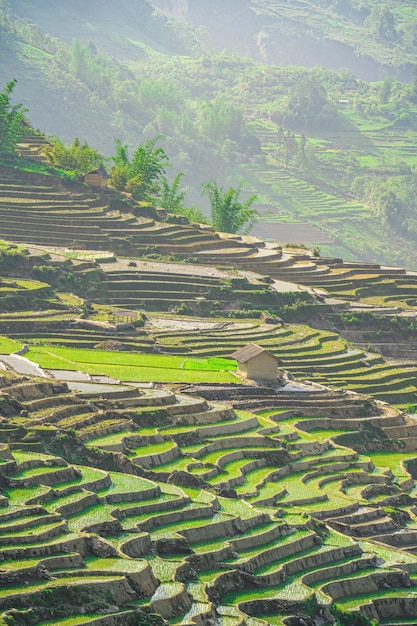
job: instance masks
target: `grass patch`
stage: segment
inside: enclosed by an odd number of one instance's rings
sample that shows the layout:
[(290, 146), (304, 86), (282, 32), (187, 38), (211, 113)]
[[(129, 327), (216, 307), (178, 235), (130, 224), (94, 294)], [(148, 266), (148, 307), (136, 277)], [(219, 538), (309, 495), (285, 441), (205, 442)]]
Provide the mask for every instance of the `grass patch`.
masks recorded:
[(5, 338), (7, 337), (0, 336), (0, 354), (10, 354), (17, 351), (18, 350), (22, 347), (22, 344), (18, 343), (18, 342), (11, 339)]
[(237, 366), (235, 362), (227, 359), (210, 358), (204, 359), (184, 359), (178, 356), (138, 354), (70, 348), (48, 347), (32, 347), (27, 354), (28, 358), (42, 367), (52, 369), (62, 369), (77, 370), (92, 374), (106, 374), (124, 381), (143, 382), (151, 380), (158, 382), (237, 382), (236, 377), (228, 370), (235, 370)]

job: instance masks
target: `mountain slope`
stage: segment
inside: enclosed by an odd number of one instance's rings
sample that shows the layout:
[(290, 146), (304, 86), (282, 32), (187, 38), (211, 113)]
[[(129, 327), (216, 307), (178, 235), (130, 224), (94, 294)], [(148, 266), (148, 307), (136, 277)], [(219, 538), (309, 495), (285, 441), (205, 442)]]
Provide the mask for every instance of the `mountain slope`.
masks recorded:
[(181, 33), (175, 31), (175, 25), (161, 13), (156, 14), (153, 7), (145, 0), (122, 0), (116, 4), (107, 0), (93, 0), (86, 3), (79, 0), (69, 3), (62, 1), (55, 2), (52, 12), (50, 2), (43, 0), (11, 0), (10, 5), (18, 19), (28, 19), (37, 24), (46, 32), (70, 45), (74, 38), (86, 43), (91, 41), (99, 53), (111, 55), (123, 60), (138, 59), (152, 51), (170, 54), (185, 53), (189, 47)]
[(352, 0), (331, 3), (320, 0), (303, 0), (296, 2), (273, 0), (217, 0), (207, 3), (202, 0), (152, 0), (153, 4), (178, 19), (189, 22), (195, 27), (205, 27), (207, 46), (221, 51), (226, 50), (231, 53), (250, 54), (255, 60), (272, 64), (297, 64), (310, 66), (319, 65), (333, 69), (349, 68), (359, 77), (369, 80), (375, 80), (388, 73), (404, 78), (408, 77), (415, 58), (415, 48), (412, 24), (416, 17), (415, 3), (386, 1), (382, 5), (394, 22), (391, 29), (385, 28), (387, 18), (381, 14), (381, 3), (373, 0), (359, 3)]

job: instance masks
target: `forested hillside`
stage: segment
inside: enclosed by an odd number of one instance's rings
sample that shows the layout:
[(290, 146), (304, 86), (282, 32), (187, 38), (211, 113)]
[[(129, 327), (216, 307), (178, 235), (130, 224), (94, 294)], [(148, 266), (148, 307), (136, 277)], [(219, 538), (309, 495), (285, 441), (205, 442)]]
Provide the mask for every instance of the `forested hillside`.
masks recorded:
[(416, 49), (417, 11), (410, 2), (282, 2), (177, 2), (136, 0), (132, 2), (55, 3), (53, 12), (46, 1), (0, 0), (0, 84), (17, 79), (13, 97), (30, 109), (30, 122), (48, 135), (58, 135), (69, 144), (76, 136), (110, 157), (117, 139), (134, 151), (139, 144), (158, 137), (174, 167), (168, 171), (169, 179), (184, 171), (183, 183), (188, 186), (188, 203), (207, 210), (201, 199), (201, 185), (214, 178), (221, 184), (237, 186), (241, 179), (247, 179), (246, 194), (257, 193), (260, 218), (253, 232), (276, 241), (320, 244), (322, 254), (415, 267), (417, 220), (415, 167), (417, 124), (417, 83), (413, 69)]
[(411, 1), (399, 2), (392, 0), (303, 0), (295, 2), (287, 0), (214, 0), (209, 3), (202, 0), (152, 0), (152, 4), (183, 22), (188, 21), (194, 26), (204, 28), (205, 34), (204, 41), (207, 47), (251, 56), (258, 61), (271, 64), (298, 64), (310, 66), (319, 65), (334, 69), (349, 68), (359, 77), (370, 80), (380, 79), (388, 72), (403, 78), (410, 77), (410, 66), (414, 65), (416, 48), (415, 3)]

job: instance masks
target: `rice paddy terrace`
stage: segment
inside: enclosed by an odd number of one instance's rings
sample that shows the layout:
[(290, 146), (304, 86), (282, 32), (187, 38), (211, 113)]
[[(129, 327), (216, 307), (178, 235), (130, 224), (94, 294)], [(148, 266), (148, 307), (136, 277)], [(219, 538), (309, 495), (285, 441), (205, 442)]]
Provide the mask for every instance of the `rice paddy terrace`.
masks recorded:
[(412, 243), (384, 228), (379, 219), (366, 203), (341, 195), (337, 181), (344, 169), (345, 146), (349, 146), (358, 161), (364, 163), (378, 163), (389, 145), (391, 158), (399, 158), (410, 164), (415, 157), (415, 141), (403, 130), (391, 128), (379, 120), (371, 122), (356, 115), (353, 107), (354, 93), (347, 92), (345, 102), (338, 104), (340, 118), (344, 119), (346, 127), (334, 132), (330, 130), (324, 137), (309, 138), (309, 150), (316, 162), (317, 170), (332, 172), (329, 178), (332, 182), (324, 189), (310, 180), (309, 166), (302, 172), (284, 166), (280, 148), (280, 126), (267, 119), (251, 121), (251, 129), (259, 138), (266, 163), (242, 165), (243, 175), (251, 180), (257, 192), (262, 191), (264, 205), (259, 206), (261, 218), (253, 231), (264, 238), (281, 242), (289, 241), (299, 243), (318, 244), (326, 254), (337, 255), (356, 261), (373, 259), (393, 263), (393, 259), (409, 259), (412, 264), (414, 256)]
[[(23, 378), (5, 373), (2, 377), (0, 440), (2, 494), (0, 514), (1, 606), (3, 622), (46, 624), (111, 624), (166, 623), (179, 624), (284, 624), (312, 623), (320, 615), (323, 623), (332, 623), (332, 616), (352, 612), (389, 624), (399, 617), (412, 624), (417, 594), (413, 589), (417, 570), (417, 533), (413, 477), (415, 452), (410, 451), (410, 430), (416, 429), (413, 419), (385, 405), (354, 394), (309, 390), (272, 392), (264, 388), (234, 388), (235, 396), (250, 405), (261, 399), (266, 407), (253, 412), (193, 395), (125, 387), (107, 392), (70, 392), (66, 384), (55, 381)], [(365, 451), (367, 437), (386, 444), (377, 451)], [(394, 430), (399, 451), (386, 449)]]
[[(416, 302), (414, 273), (401, 269), (313, 256), (309, 251), (219, 234), (198, 225), (179, 223), (110, 190), (105, 192), (3, 169), (0, 180), (0, 274), (0, 463), (0, 611), (3, 624), (72, 625), (205, 624), (262, 626), (268, 624), (416, 624), (417, 584), (417, 423), (413, 413), (417, 390), (417, 367), (413, 342)], [(249, 343), (257, 343), (276, 355), (286, 375), (280, 387), (243, 384), (229, 355)], [(270, 315), (266, 322), (259, 319), (262, 310)]]

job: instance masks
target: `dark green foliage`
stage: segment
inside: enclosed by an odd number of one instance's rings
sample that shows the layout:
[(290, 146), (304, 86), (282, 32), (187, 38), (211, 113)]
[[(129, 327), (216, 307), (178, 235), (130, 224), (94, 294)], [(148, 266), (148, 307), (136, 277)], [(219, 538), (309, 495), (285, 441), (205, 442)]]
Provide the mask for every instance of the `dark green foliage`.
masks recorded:
[[(296, 10), (287, 2), (284, 8), (268, 0), (258, 0), (255, 16), (253, 3), (246, 4), (245, 15), (220, 25), (215, 12), (204, 11), (202, 5), (184, 10), (192, 23), (201, 10), (207, 27), (205, 49), (236, 50), (241, 53), (244, 45), (245, 57), (229, 52), (202, 54), (196, 42), (203, 34), (153, 11), (144, 0), (117, 10), (113, 34), (100, 40), (100, 45), (82, 43), (83, 11), (67, 6), (71, 18), (66, 27), (67, 44), (54, 38), (63, 34), (62, 9), (56, 4), (53, 17), (41, 1), (35, 12), (27, 1), (18, 8), (25, 19), (13, 20), (13, 3), (2, 3), (0, 57), (19, 72), (39, 75), (33, 96), (27, 88), (28, 81), (18, 82), (27, 103), (36, 108), (33, 124), (44, 129), (59, 109), (59, 132), (67, 142), (75, 132), (100, 150), (110, 154), (115, 134), (131, 150), (161, 133), (166, 137), (163, 149), (177, 168), (185, 173), (183, 183), (191, 187), (190, 204), (199, 202), (198, 190), (202, 180), (214, 179), (227, 188), (238, 172), (225, 168), (245, 167), (244, 176), (275, 205), (282, 196), (276, 183), (259, 181), (258, 170), (287, 168), (291, 174), (349, 203), (353, 198), (364, 205), (370, 219), (365, 225), (335, 216), (323, 220), (291, 199), (279, 209), (297, 219), (314, 222), (331, 234), (344, 250), (336, 254), (392, 264), (414, 265), (416, 222), (414, 155), (416, 118), (416, 82), (411, 73), (416, 56), (417, 29), (415, 9), (396, 3), (350, 0), (300, 2)], [(268, 129), (271, 118), (283, 126), (282, 135), (264, 160), (265, 148), (262, 132)], [(311, 41), (317, 41), (321, 57), (315, 67), (305, 68), (287, 63), (302, 62)], [(107, 1), (88, 23), (100, 34), (114, 7)], [(122, 40), (136, 65), (123, 63), (99, 53), (118, 50)], [(150, 182), (135, 174), (129, 188), (137, 197), (147, 196)], [(113, 173), (116, 187), (124, 189), (130, 174), (122, 166)], [(134, 43), (120, 29), (119, 20), (137, 25)], [(368, 83), (356, 78), (362, 69), (383, 82)], [(162, 192), (163, 176), (152, 181), (149, 195)], [(343, 66), (353, 68), (336, 71), (317, 66), (330, 61), (336, 68), (343, 55)], [(223, 15), (236, 16), (236, 4), (232, 2), (221, 8)], [(190, 52), (184, 56), (164, 55), (166, 49)], [(191, 220), (202, 221), (199, 213), (184, 213)], [(334, 245), (325, 249), (328, 256), (335, 254)], [(336, 54), (341, 41), (346, 54)], [(44, 34), (46, 22), (54, 36)], [(239, 37), (225, 37), (226, 29)], [(362, 242), (359, 232), (370, 232)], [(364, 54), (374, 61), (362, 63)]]
[(21, 249), (17, 248), (17, 246), (10, 245), (10, 246), (0, 251), (0, 270), (4, 273), (8, 274), (6, 273), (10, 270), (15, 270), (19, 267), (25, 264), (27, 255), (25, 251)]
[(375, 6), (366, 20), (366, 24), (369, 28), (370, 33), (374, 36), (377, 41), (382, 42), (391, 42), (397, 40), (398, 37), (396, 29), (395, 19), (393, 14), (389, 8), (385, 5), (381, 4)]
[(340, 315), (340, 320), (344, 326), (362, 329), (367, 328), (371, 328), (375, 331), (389, 332), (390, 334), (401, 335), (413, 335), (417, 329), (417, 320), (414, 318), (403, 317), (395, 315), (393, 316), (385, 316), (367, 312), (359, 312), (351, 313), (347, 312)]
[(34, 279), (49, 283), (50, 284), (55, 284), (58, 278), (60, 273), (60, 269), (56, 266), (50, 265), (44, 265), (42, 266), (34, 266), (32, 269), (32, 276)]
[(194, 205), (190, 207), (185, 205), (186, 190), (181, 187), (181, 181), (184, 175), (182, 172), (176, 175), (171, 184), (166, 176), (162, 176), (160, 180), (160, 189), (158, 197), (158, 205), (170, 212), (186, 217), (191, 222), (206, 223), (207, 221), (201, 211)]
[(90, 147), (85, 141), (82, 145), (78, 138), (75, 138), (71, 144), (67, 145), (57, 137), (53, 137), (43, 150), (43, 154), (51, 164), (59, 168), (73, 172), (76, 176), (80, 176), (84, 175), (90, 171), (103, 166), (103, 157), (98, 151)]
[(254, 194), (250, 195), (248, 199), (242, 202), (240, 201), (240, 197), (245, 181), (243, 181), (235, 188), (232, 187), (227, 190), (220, 186), (213, 180), (212, 180), (202, 186), (203, 194), (207, 196), (210, 202), (211, 220), (215, 230), (228, 233), (249, 232), (258, 217), (257, 211), (251, 207), (258, 197)]
[(332, 612), (338, 621), (341, 626), (376, 626), (376, 622), (370, 620), (364, 616), (357, 612), (352, 613), (343, 609), (341, 606), (333, 604), (332, 607)]
[(214, 141), (219, 142), (228, 139), (237, 142), (241, 141), (244, 128), (244, 123), (242, 111), (233, 105), (223, 95), (219, 95), (212, 101), (207, 100), (203, 101), (200, 106), (198, 112), (198, 125), (202, 134)]
[(322, 129), (331, 125), (336, 116), (335, 110), (328, 100), (326, 91), (323, 85), (313, 76), (304, 79), (294, 85), (289, 91), (287, 96), (281, 102), (277, 109), (273, 114), (274, 119), (279, 123), (305, 130)]
[(21, 104), (13, 105), (11, 101), (12, 93), (17, 81), (14, 79), (8, 82), (0, 94), (0, 158), (6, 158), (16, 156), (16, 146), (23, 132), (23, 116), (24, 110)]
[(111, 170), (111, 182), (113, 186), (120, 190), (125, 190), (132, 194), (135, 199), (153, 202), (158, 194), (160, 189), (160, 180), (164, 174), (166, 168), (169, 164), (169, 159), (162, 147), (155, 147), (160, 138), (159, 136), (138, 146), (133, 156), (132, 160), (129, 159), (128, 146), (116, 140), (116, 155), (113, 159), (114, 165)]

